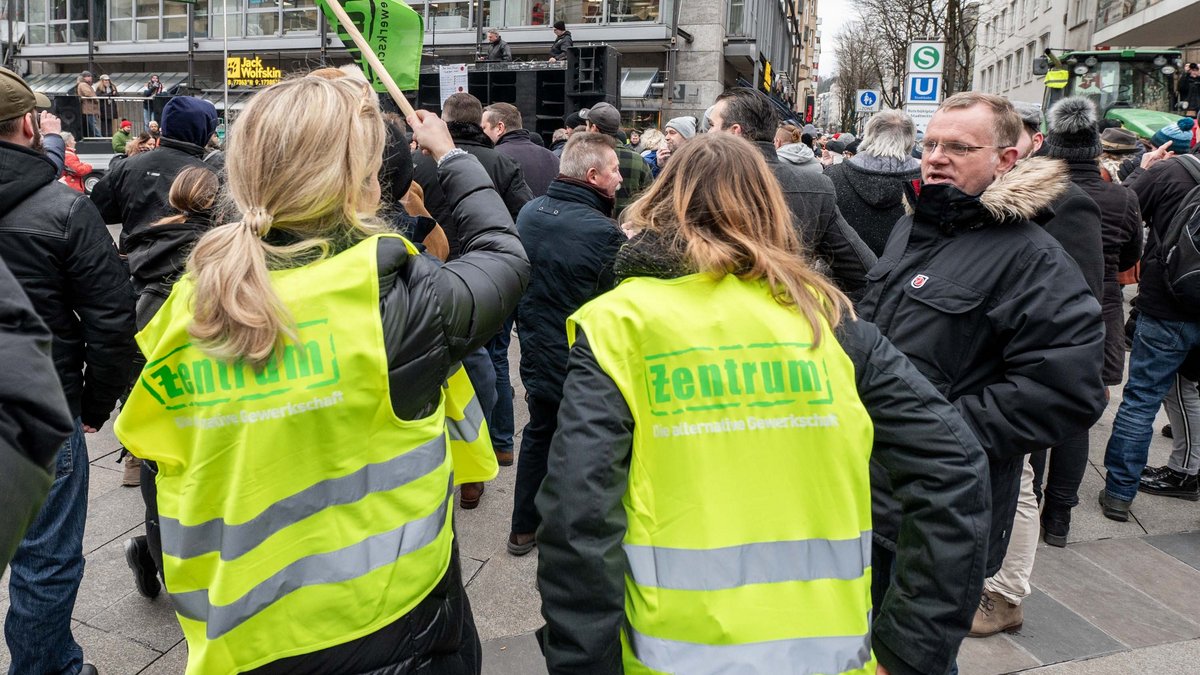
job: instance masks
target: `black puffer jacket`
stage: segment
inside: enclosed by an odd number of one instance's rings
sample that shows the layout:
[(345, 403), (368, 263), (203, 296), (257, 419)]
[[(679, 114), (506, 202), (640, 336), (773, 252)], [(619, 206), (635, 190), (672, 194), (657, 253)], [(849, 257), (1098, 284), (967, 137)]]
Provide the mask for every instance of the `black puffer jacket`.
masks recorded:
[(1160, 259), (1160, 239), (1164, 236), (1188, 192), (1199, 184), (1184, 167), (1183, 162), (1196, 162), (1200, 157), (1200, 145), (1188, 156), (1176, 157), (1158, 162), (1149, 169), (1137, 169), (1122, 183), (1137, 195), (1142, 217), (1150, 229), (1142, 257), (1142, 270), (1139, 284), (1137, 309), (1160, 320), (1200, 322), (1200, 307), (1191, 307), (1176, 300), (1166, 283), (1164, 269)]
[[(1125, 367), (1123, 300), (1116, 277), (1118, 272), (1133, 266), (1140, 258), (1142, 243), (1142, 222), (1136, 194), (1120, 184), (1107, 182), (1101, 178), (1099, 166), (1092, 161), (1067, 161), (1073, 186), (1082, 190), (1097, 204), (1103, 257), (1103, 284), (1098, 297), (1101, 301), (1106, 328), (1103, 380), (1106, 385), (1113, 386), (1122, 383)], [(1061, 210), (1079, 217), (1079, 209), (1067, 207)], [(1075, 256), (1066, 242), (1059, 238), (1065, 248)]]
[[(522, 207), (534, 197), (520, 167), (515, 161), (496, 150), (492, 142), (479, 125), (466, 123), (453, 122), (447, 124), (457, 147), (478, 159), (493, 181), (494, 188), (501, 196), (510, 217), (514, 222)], [(436, 163), (428, 155), (421, 154), (416, 157), (413, 179), (423, 187), (425, 206), (433, 217), (443, 228), (449, 240), (452, 259), (460, 255), (465, 243), (457, 231), (453, 212), (453, 202), (447, 199), (439, 180)]]
[(139, 330), (143, 329), (169, 296), (173, 285), (185, 270), (187, 257), (197, 241), (211, 228), (210, 218), (201, 215), (193, 215), (183, 222), (157, 225), (144, 228), (129, 236), (126, 241), (127, 260), (137, 296), (137, 324)]
[[(994, 574), (1003, 560), (1015, 509), (1022, 463), (1027, 453), (1053, 446), (1065, 438), (1085, 430), (1098, 419), (1106, 404), (1100, 373), (1105, 335), (1099, 306), (1075, 262), (1051, 236), (1030, 220), (1067, 187), (1066, 174), (1055, 160), (1036, 158), (1025, 161), (973, 198), (947, 185), (923, 185), (914, 215), (899, 220), (883, 256), (870, 274), (871, 283), (858, 307), (861, 317), (876, 324), (965, 418), (989, 456), (992, 491), (992, 527), (987, 574)], [(876, 541), (885, 547), (893, 547), (900, 530), (892, 486), (881, 470), (874, 473)]]
[[(988, 522), (986, 457), (964, 421), (875, 326), (863, 321), (844, 321), (836, 330), (835, 338), (853, 364), (857, 392), (874, 425), (873, 463), (882, 467), (896, 487), (902, 523), (896, 584), (876, 613), (872, 627), (872, 647), (880, 663), (897, 675), (946, 673), (970, 624), (982, 585)], [(535, 501), (544, 521), (538, 532), (538, 583), (546, 622), (544, 648), (550, 675), (622, 673), (620, 632), (625, 622), (625, 576), (629, 565), (622, 549), (627, 517), (621, 502), (628, 485), (635, 421), (623, 394), (599, 363), (582, 329), (571, 350), (556, 433), (548, 457), (548, 474)], [(630, 265), (631, 250), (647, 240), (642, 236), (623, 249), (617, 264), (620, 274), (672, 278), (688, 273), (686, 265), (669, 263), (657, 269)], [(689, 326), (672, 326), (668, 328), (686, 336)], [(697, 328), (706, 320), (697, 316)]]
[(832, 181), (836, 190), (838, 210), (876, 256), (881, 255), (896, 221), (905, 214), (903, 201), (905, 187), (920, 179), (920, 162), (912, 158), (900, 161), (859, 154), (846, 161), (826, 167), (824, 172)]
[(132, 156), (115, 164), (96, 185), (91, 197), (106, 223), (122, 225), (120, 244), (123, 252), (127, 237), (140, 229), (173, 213), (168, 201), (170, 188), (177, 175), (188, 166), (202, 166), (218, 172), (218, 168), (203, 159), (210, 154), (205, 148), (163, 136), (159, 148)]
[(876, 257), (853, 229), (847, 223), (838, 209), (836, 191), (830, 179), (824, 176), (803, 171), (798, 167), (780, 161), (772, 142), (759, 141), (754, 144), (759, 148), (780, 184), (794, 220), (794, 224), (806, 248), (813, 253), (819, 268), (836, 283), (843, 292), (852, 293), (866, 285), (866, 273), (876, 263)]
[(103, 426), (128, 381), (128, 369), (134, 349), (134, 297), (126, 269), (101, 218), (87, 197), (58, 182), (54, 165), (42, 155), (16, 145), (0, 142), (0, 255), (24, 289), (33, 306), (53, 336), (53, 359), (72, 415), (81, 417), (84, 424), (98, 429)]
[(626, 237), (610, 217), (614, 201), (604, 197), (588, 186), (560, 178), (551, 184), (548, 195), (531, 201), (522, 211), (517, 222), (518, 230), (531, 262), (532, 274), (529, 287), (519, 304), (517, 324), (522, 346), (520, 367), (523, 385), (532, 396), (556, 401), (560, 398), (567, 365), (568, 348), (565, 327), (567, 318), (582, 305), (615, 285), (612, 264)]
[(4, 516), (0, 523), (0, 569), (5, 568), (29, 524), (33, 521), (52, 482), (54, 471), (49, 469), (62, 443), (73, 431), (74, 427), (50, 354), (52, 336), (43, 321), (39, 318), (20, 285), (4, 263), (0, 259), (0, 363), (8, 364), (0, 374), (0, 511)]

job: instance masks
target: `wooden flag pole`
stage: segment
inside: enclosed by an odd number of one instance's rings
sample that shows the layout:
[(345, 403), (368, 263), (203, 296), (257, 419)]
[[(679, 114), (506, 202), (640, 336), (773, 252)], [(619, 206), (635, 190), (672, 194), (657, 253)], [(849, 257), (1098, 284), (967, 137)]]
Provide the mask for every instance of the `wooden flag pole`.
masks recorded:
[(378, 78), (383, 81), (389, 93), (399, 106), (405, 117), (413, 115), (414, 110), (391, 76), (384, 67), (363, 36), (342, 7), (339, 0), (325, 0), (343, 29), (347, 32)]

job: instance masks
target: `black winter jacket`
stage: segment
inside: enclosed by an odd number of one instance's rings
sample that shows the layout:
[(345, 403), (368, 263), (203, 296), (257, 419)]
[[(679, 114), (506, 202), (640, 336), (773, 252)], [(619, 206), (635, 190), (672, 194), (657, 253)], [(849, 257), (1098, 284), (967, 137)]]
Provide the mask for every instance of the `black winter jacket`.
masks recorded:
[[(990, 458), (992, 523), (987, 574), (992, 575), (1004, 560), (1025, 454), (1047, 448), (1092, 426), (1106, 406), (1101, 376), (1104, 333), (1099, 306), (1076, 264), (1050, 235), (1029, 220), (1065, 189), (1068, 180), (1056, 161), (1033, 157), (993, 183), (978, 197), (970, 197), (948, 185), (924, 185), (914, 213), (898, 222), (883, 256), (870, 274), (870, 284), (858, 308), (863, 319), (874, 322), (965, 418)], [(900, 534), (893, 488), (881, 470), (873, 474), (876, 542), (888, 548)]]
[(29, 525), (36, 516), (53, 480), (54, 472), (51, 468), (62, 442), (75, 430), (50, 353), (52, 337), (46, 325), (38, 316), (20, 285), (4, 263), (0, 259), (0, 363), (7, 365), (0, 373), (0, 512), (5, 516), (0, 521), (0, 570), (6, 567)]
[(614, 203), (587, 186), (561, 179), (551, 184), (548, 195), (531, 201), (522, 210), (517, 222), (519, 234), (529, 256), (532, 272), (529, 287), (519, 304), (517, 325), (522, 347), (520, 365), (522, 381), (531, 396), (558, 401), (567, 367), (568, 347), (565, 329), (566, 319), (582, 305), (614, 286), (613, 262), (626, 237), (610, 217)]
[(153, 150), (135, 155), (115, 164), (96, 185), (91, 196), (105, 223), (123, 225), (119, 241), (123, 252), (127, 237), (142, 228), (174, 213), (168, 202), (170, 188), (177, 175), (188, 166), (199, 166), (217, 170), (212, 164), (206, 164), (204, 158), (209, 154), (204, 148), (163, 136), (160, 146)]
[(570, 31), (565, 31), (562, 35), (557, 36), (550, 48), (549, 56), (559, 61), (567, 59), (568, 54), (568, 49), (573, 46), (573, 37)]
[(516, 129), (505, 133), (496, 144), (496, 150), (510, 158), (518, 164), (534, 198), (546, 195), (550, 185), (558, 175), (559, 157), (549, 150), (533, 141), (531, 132), (525, 129)]
[(96, 428), (103, 426), (128, 381), (128, 369), (134, 349), (134, 299), (127, 272), (108, 231), (89, 198), (58, 182), (55, 167), (43, 155), (16, 145), (0, 142), (0, 256), (24, 289), (33, 306), (53, 336), (53, 358), (72, 415), (81, 417), (83, 424)]
[[(455, 364), (489, 340), (513, 311), (529, 280), (529, 262), (486, 171), (471, 157), (453, 157), (437, 168), (452, 219), (463, 240), (463, 256), (444, 265), (429, 255), (410, 256), (400, 239), (381, 238), (377, 250), (380, 302), (392, 406), (398, 418), (412, 420), (428, 415), (440, 400), (441, 386)], [(367, 675), (473, 675), (479, 672), (482, 657), (463, 585), (456, 541), (449, 568), (437, 586), (410, 612), (375, 633), (320, 651), (282, 659), (249, 672), (259, 675), (314, 675), (335, 672), (352, 672)], [(164, 246), (159, 259), (165, 262), (172, 257)], [(156, 268), (165, 272), (173, 267), (169, 262)], [(183, 246), (188, 237), (170, 237)]]
[(1082, 188), (1072, 183), (1066, 186), (1062, 194), (1041, 210), (1032, 220), (1041, 225), (1063, 248), (1076, 263), (1094, 297), (1098, 299), (1102, 297), (1105, 266), (1102, 243), (1101, 213), (1099, 207)]
[[(854, 365), (858, 393), (874, 425), (873, 465), (881, 466), (895, 487), (902, 511), (896, 584), (876, 612), (872, 628), (872, 647), (880, 663), (897, 675), (946, 673), (970, 624), (982, 586), (988, 523), (986, 456), (962, 418), (873, 325), (862, 321), (845, 321), (836, 330), (835, 337)], [(619, 389), (598, 363), (582, 329), (571, 349), (556, 433), (548, 456), (548, 472), (535, 501), (544, 521), (538, 532), (538, 586), (547, 623), (542, 635), (550, 675), (582, 674), (617, 675), (622, 672), (619, 632), (624, 624), (626, 559), (621, 547), (627, 523), (622, 501), (628, 485), (634, 418)]]
[[(449, 123), (448, 127), (457, 146), (476, 158), (491, 178), (494, 188), (502, 198), (511, 220), (515, 220), (521, 209), (533, 196), (520, 167), (515, 161), (495, 150), (494, 145), (478, 125), (466, 123)], [(456, 258), (462, 251), (465, 244), (457, 230), (456, 220), (453, 215), (453, 203), (444, 194), (437, 166), (433, 159), (422, 153), (416, 157), (413, 179), (421, 185), (424, 191), (425, 205), (433, 217), (443, 228), (449, 241), (451, 259)]]
[[(1123, 302), (1116, 276), (1118, 272), (1134, 265), (1140, 257), (1142, 242), (1142, 223), (1136, 193), (1120, 184), (1107, 182), (1101, 178), (1099, 165), (1092, 161), (1067, 161), (1073, 186), (1084, 191), (1097, 204), (1102, 252), (1102, 287), (1098, 298), (1101, 302), (1106, 327), (1104, 368), (1102, 372), (1104, 385), (1115, 386), (1123, 381), (1125, 364)], [(1080, 209), (1068, 207), (1061, 210), (1078, 218)], [(1080, 261), (1066, 241), (1059, 238), (1065, 249)], [(1085, 276), (1092, 285), (1091, 277), (1085, 268)]]
[(183, 222), (151, 226), (142, 229), (129, 236), (126, 241), (127, 259), (137, 299), (137, 330), (143, 329), (169, 296), (174, 283), (184, 273), (188, 256), (198, 240), (211, 228), (211, 219), (198, 215), (193, 215)]
[(1164, 268), (1160, 260), (1160, 241), (1167, 231), (1184, 198), (1197, 184), (1181, 162), (1194, 162), (1200, 157), (1194, 150), (1191, 156), (1176, 157), (1161, 161), (1146, 170), (1139, 167), (1122, 184), (1137, 194), (1142, 217), (1149, 231), (1142, 257), (1142, 270), (1139, 284), (1137, 309), (1160, 320), (1200, 322), (1200, 307), (1190, 307), (1176, 300), (1166, 283)]
[(919, 161), (900, 162), (861, 155), (825, 168), (824, 173), (833, 183), (836, 191), (838, 209), (844, 218), (876, 256), (881, 255), (895, 222), (904, 215), (904, 188), (921, 179)]
[(754, 143), (761, 151), (780, 184), (794, 220), (793, 224), (807, 250), (811, 251), (819, 268), (836, 283), (843, 292), (852, 293), (866, 285), (866, 274), (876, 262), (875, 256), (838, 210), (836, 190), (828, 177), (802, 171), (797, 167), (780, 161), (772, 142), (760, 141)]

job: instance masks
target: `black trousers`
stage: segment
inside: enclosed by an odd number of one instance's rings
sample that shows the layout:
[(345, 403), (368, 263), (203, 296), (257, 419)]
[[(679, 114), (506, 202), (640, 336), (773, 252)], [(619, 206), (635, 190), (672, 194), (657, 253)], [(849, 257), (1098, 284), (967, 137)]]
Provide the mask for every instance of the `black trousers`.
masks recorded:
[[(1041, 451), (1033, 453), (1030, 460), (1034, 470), (1034, 490), (1043, 504), (1062, 509), (1071, 509), (1079, 503), (1078, 491), (1088, 466), (1089, 443), (1088, 431), (1084, 431), (1065, 440), (1049, 451)], [(1047, 452), (1049, 453), (1049, 476), (1046, 475)]]
[(560, 400), (546, 399), (528, 395), (527, 400), (529, 412), (529, 422), (524, 429), (518, 458), (511, 532), (522, 534), (533, 534), (541, 521), (534, 502), (541, 484), (547, 473), (548, 451), (557, 426), (557, 418)]

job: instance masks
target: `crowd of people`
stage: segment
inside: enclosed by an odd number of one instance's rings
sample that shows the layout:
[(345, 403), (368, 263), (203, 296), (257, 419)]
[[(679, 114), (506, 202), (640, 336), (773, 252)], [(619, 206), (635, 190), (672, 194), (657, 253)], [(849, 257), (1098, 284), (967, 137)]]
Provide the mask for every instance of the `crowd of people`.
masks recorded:
[[(72, 634), (71, 614), (82, 575), (88, 477), (86, 438), (110, 421), (128, 454), (124, 483), (142, 488), (147, 528), (124, 546), (139, 594), (169, 593), (188, 645), (188, 673), (481, 672), (482, 652), (461, 574), (453, 506), (476, 508), (501, 467), (517, 464), (508, 553), (538, 552), (537, 583), (546, 625), (537, 633), (550, 673), (690, 672), (953, 673), (961, 640), (1020, 628), (1038, 540), (1065, 547), (1088, 456), (1088, 432), (1108, 403), (1110, 387), (1125, 385), (1105, 455), (1106, 485), (1096, 498), (1105, 517), (1124, 521), (1138, 492), (1197, 500), (1200, 316), (1172, 256), (1200, 202), (1200, 157), (1172, 136), (1154, 146), (1104, 122), (1087, 99), (1064, 99), (1048, 111), (973, 91), (947, 97), (921, 135), (901, 111), (875, 114), (856, 137), (783, 121), (763, 94), (743, 87), (724, 91), (700, 117), (673, 117), (660, 128), (623, 129), (619, 110), (603, 102), (568, 117), (547, 149), (513, 105), (453, 94), (438, 114), (391, 115), (355, 69), (321, 69), (265, 88), (246, 103), (222, 152), (209, 149), (218, 118), (210, 102), (179, 95), (165, 105), (157, 144), (115, 163), (88, 198), (72, 187), (74, 140), (18, 75), (0, 68), (0, 353), (12, 367), (0, 379), (0, 500), (6, 506), (0, 551), (11, 577), (5, 632), (15, 673), (95, 673)], [(1177, 440), (1168, 466), (1146, 467), (1152, 421), (1165, 404)], [(516, 330), (529, 421), (516, 442), (510, 343)], [(1123, 286), (1136, 283), (1135, 315), (1126, 327)]]

